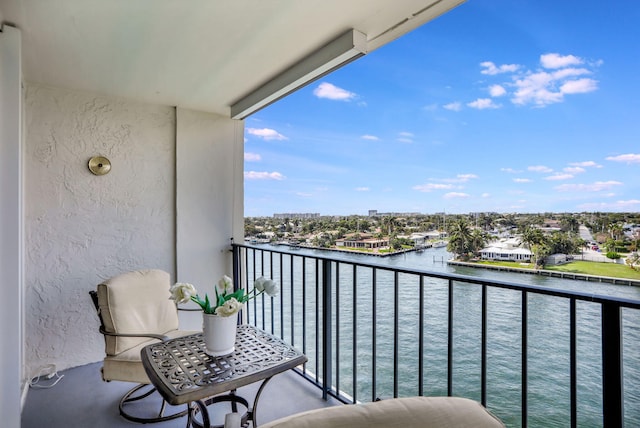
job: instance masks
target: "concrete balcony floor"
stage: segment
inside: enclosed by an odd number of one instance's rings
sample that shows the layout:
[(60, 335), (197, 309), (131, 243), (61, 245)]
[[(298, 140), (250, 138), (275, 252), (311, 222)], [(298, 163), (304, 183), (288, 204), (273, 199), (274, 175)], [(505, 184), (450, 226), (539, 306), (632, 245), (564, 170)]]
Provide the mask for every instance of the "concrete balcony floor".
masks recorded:
[[(101, 362), (65, 370), (59, 373), (65, 376), (54, 386), (48, 389), (30, 388), (22, 412), (22, 428), (46, 427), (51, 428), (103, 428), (111, 428), (140, 426), (151, 426), (161, 428), (186, 426), (187, 416), (175, 420), (148, 425), (131, 422), (121, 417), (118, 410), (118, 403), (122, 396), (136, 384), (125, 382), (103, 382), (100, 375)], [(258, 422), (260, 424), (302, 411), (340, 404), (335, 400), (324, 401), (321, 396), (321, 391), (296, 373), (290, 371), (274, 376), (268, 383), (262, 393), (257, 410)], [(222, 423), (225, 413), (229, 411), (229, 405), (216, 404), (209, 409), (214, 423)], [(142, 410), (150, 415), (156, 414), (160, 407), (160, 398), (157, 394), (144, 400), (152, 402)], [(248, 399), (251, 405), (259, 385), (255, 384), (238, 389), (238, 394)], [(141, 405), (131, 403), (127, 408)]]

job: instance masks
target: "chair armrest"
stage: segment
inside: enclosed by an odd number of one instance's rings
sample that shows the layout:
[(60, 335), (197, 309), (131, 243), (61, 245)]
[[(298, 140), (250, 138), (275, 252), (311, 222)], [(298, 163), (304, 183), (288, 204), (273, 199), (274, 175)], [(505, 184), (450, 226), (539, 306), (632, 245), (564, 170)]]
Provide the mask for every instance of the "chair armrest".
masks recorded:
[(198, 308), (187, 308), (177, 307), (178, 311), (198, 312), (202, 312), (202, 309)]
[(109, 336), (122, 337), (147, 337), (156, 339), (162, 341), (166, 341), (170, 339), (168, 336), (159, 334), (146, 333), (142, 333), (138, 334), (134, 333), (127, 334), (123, 333), (114, 333), (105, 331), (102, 325), (99, 330), (102, 334)]

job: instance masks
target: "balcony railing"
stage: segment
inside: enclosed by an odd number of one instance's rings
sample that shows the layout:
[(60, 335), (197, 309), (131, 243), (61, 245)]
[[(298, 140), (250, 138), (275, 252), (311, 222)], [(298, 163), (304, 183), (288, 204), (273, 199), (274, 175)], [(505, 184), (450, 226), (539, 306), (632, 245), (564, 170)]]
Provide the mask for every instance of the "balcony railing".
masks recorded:
[[(279, 282), (281, 293), (275, 298), (261, 296), (247, 304), (245, 316), (248, 322), (270, 331), (300, 348), (310, 359), (300, 373), (321, 389), (324, 397), (331, 395), (346, 403), (410, 395), (458, 395), (478, 400), (511, 426), (584, 426), (622, 427), (626, 421), (637, 422), (640, 397), (624, 393), (625, 371), (635, 371), (626, 388), (636, 391), (640, 361), (640, 301), (491, 280), (484, 278), (432, 272), (307, 254), (303, 251), (282, 251), (269, 247), (234, 244), (233, 249), (235, 283), (250, 286), (257, 277), (264, 276)], [(623, 360), (623, 347), (630, 358)]]

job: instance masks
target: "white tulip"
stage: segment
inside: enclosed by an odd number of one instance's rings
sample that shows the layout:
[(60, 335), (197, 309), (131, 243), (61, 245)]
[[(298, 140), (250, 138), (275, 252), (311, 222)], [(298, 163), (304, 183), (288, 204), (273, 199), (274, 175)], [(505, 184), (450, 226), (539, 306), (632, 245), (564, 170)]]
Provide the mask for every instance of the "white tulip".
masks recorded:
[(242, 308), (242, 304), (235, 299), (236, 298), (232, 298), (228, 300), (222, 305), (217, 307), (214, 313), (219, 316), (227, 317), (235, 314)]
[(197, 290), (192, 284), (188, 283), (177, 283), (170, 288), (171, 295), (170, 299), (174, 300), (178, 304), (182, 304), (186, 303), (191, 300), (191, 297), (197, 295)]

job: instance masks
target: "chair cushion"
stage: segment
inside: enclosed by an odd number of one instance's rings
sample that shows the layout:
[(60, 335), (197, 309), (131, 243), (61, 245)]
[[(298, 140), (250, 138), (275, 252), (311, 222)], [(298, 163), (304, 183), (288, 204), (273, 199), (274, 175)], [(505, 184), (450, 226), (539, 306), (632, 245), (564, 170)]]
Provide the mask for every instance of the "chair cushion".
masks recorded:
[[(141, 362), (141, 351), (143, 347), (153, 343), (158, 342), (158, 340), (152, 339), (142, 343), (119, 354), (114, 356), (107, 356), (104, 360), (102, 371), (103, 380), (108, 381), (114, 380), (123, 381), (127, 381), (139, 383), (150, 383)], [(174, 338), (197, 333), (199, 331), (174, 330), (164, 333), (170, 338)]]
[[(146, 333), (163, 334), (178, 329), (178, 315), (174, 301), (170, 299), (170, 277), (167, 272), (156, 269), (124, 273), (109, 279), (98, 285), (97, 290), (99, 307), (106, 332), (134, 334)], [(142, 337), (117, 337), (105, 335), (105, 351), (108, 356), (114, 356), (150, 340)]]
[(408, 397), (380, 401), (371, 403), (350, 405), (342, 405), (303, 412), (268, 423), (261, 425), (261, 428), (356, 428), (360, 427), (375, 428), (466, 428), (502, 428), (506, 426), (479, 403), (470, 399), (454, 397)]

